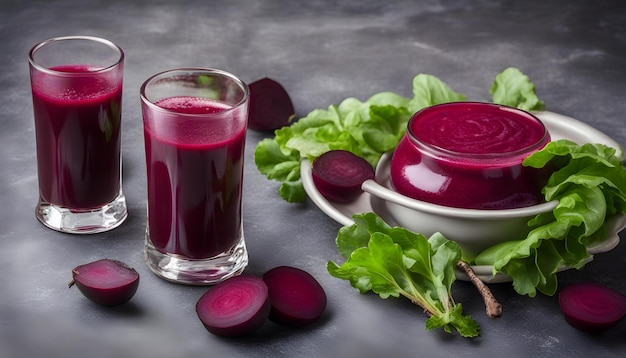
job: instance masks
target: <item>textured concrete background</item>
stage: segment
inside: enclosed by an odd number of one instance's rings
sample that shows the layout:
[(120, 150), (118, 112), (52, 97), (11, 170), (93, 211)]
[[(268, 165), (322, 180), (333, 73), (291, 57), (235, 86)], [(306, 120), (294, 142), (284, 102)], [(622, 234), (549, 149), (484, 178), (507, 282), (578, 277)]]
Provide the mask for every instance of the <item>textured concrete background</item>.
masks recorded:
[[(359, 294), (348, 283), (331, 277), (324, 268), (327, 260), (341, 261), (333, 241), (340, 226), (311, 203), (291, 206), (277, 197), (277, 185), (258, 173), (251, 156), (255, 146), (266, 134), (249, 132), (246, 149), (244, 223), (250, 258), (248, 273), (259, 274), (276, 265), (293, 265), (311, 272), (325, 288), (329, 299), (326, 314), (320, 323), (307, 329), (287, 329), (269, 323), (253, 336), (237, 339), (221, 339), (206, 332), (195, 314), (194, 304), (207, 288), (182, 286), (165, 282), (149, 272), (142, 255), (146, 205), (145, 172), (139, 93), (140, 84), (153, 73), (176, 67), (201, 66), (228, 70), (248, 82), (267, 76), (282, 82), (290, 94), (299, 116), (353, 96), (363, 100), (380, 91), (391, 91), (411, 97), (411, 79), (420, 72), (435, 75), (472, 100), (489, 100), (489, 88), (495, 74), (512, 65), (530, 76), (548, 109), (593, 125), (623, 145), (626, 141), (626, 101), (626, 3), (617, 1), (472, 1), (452, 0), (410, 1), (226, 1), (107, 1), (3, 0), (0, 12), (0, 95), (1, 145), (0, 200), (0, 357), (492, 357), (622, 356), (626, 349), (626, 322), (601, 335), (587, 335), (573, 329), (561, 317), (556, 297), (520, 297), (507, 283), (492, 286), (504, 309), (504, 317), (493, 321), (484, 316), (482, 302), (468, 283), (456, 282), (453, 295), (480, 324), (482, 336), (473, 340), (424, 329), (425, 315), (408, 301)], [(118, 43), (126, 52), (123, 116), (124, 188), (131, 216), (119, 229), (95, 236), (68, 236), (44, 228), (34, 217), (37, 188), (33, 117), (26, 52), (36, 43), (51, 37), (82, 34), (104, 37)], [(66, 288), (73, 267), (105, 256), (125, 261), (142, 274), (138, 293), (128, 305), (112, 309), (95, 306), (76, 290)], [(611, 252), (600, 255), (582, 271), (567, 271), (559, 275), (560, 284), (594, 280), (626, 293), (626, 247), (623, 243)]]

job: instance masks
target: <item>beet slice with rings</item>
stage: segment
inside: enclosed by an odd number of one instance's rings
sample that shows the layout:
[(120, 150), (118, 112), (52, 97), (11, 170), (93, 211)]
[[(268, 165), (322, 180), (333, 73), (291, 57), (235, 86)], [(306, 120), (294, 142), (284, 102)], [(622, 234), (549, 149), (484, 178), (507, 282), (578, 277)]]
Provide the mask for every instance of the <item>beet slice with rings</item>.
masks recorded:
[(355, 200), (362, 192), (361, 185), (364, 181), (375, 178), (375, 172), (372, 166), (365, 159), (345, 150), (331, 150), (321, 155), (313, 161), (311, 169), (313, 182), (320, 193), (322, 195), (328, 199), (340, 203), (348, 203)]
[(207, 330), (215, 335), (224, 336), (241, 336), (249, 334), (260, 328), (267, 321), (271, 307), (268, 294), (268, 288), (261, 278), (248, 275), (241, 275), (226, 279), (212, 287), (197, 301), (196, 308), (197, 315)]
[(608, 287), (595, 283), (578, 283), (567, 286), (559, 292), (559, 304), (566, 321), (572, 326), (580, 330), (591, 332), (600, 332), (608, 329), (619, 323), (626, 314), (626, 296)]
[(307, 272), (297, 268), (288, 266), (279, 266), (268, 271), (263, 275), (263, 279), (267, 285), (272, 306), (269, 319), (276, 323), (296, 327), (301, 327), (309, 325), (317, 321), (322, 315), (325, 309), (327, 302), (326, 294), (323, 288), (315, 278)]
[(109, 306), (113, 306), (122, 304), (130, 300), (135, 294), (138, 288), (139, 282), (139, 274), (132, 268), (120, 261), (108, 259), (102, 259), (93, 262), (75, 267), (72, 271), (72, 280), (68, 285), (69, 287), (76, 286), (83, 295), (92, 301), (99, 304)]
[(259, 131), (272, 131), (288, 125), (295, 116), (293, 104), (288, 94), (282, 85), (273, 79), (267, 78), (263, 78), (249, 84), (250, 95), (249, 102), (248, 128)]

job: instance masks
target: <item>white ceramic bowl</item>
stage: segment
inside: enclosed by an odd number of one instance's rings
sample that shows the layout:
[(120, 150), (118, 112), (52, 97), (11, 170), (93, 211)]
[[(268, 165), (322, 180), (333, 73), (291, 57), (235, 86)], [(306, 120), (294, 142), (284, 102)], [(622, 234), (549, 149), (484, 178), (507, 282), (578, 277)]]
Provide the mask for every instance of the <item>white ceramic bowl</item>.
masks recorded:
[[(382, 213), (389, 217), (398, 225), (428, 237), (436, 232), (440, 232), (449, 239), (457, 242), (460, 246), (466, 259), (470, 259), (488, 247), (501, 242), (525, 238), (529, 231), (527, 224), (528, 220), (539, 213), (552, 211), (559, 202), (553, 201), (523, 208), (500, 210), (483, 210), (454, 208), (429, 203), (409, 198), (390, 189), (389, 184), (389, 166), (391, 155), (385, 153), (377, 167), (375, 180), (368, 180), (362, 184), (362, 189), (372, 197), (372, 207), (375, 212)], [(602, 253), (613, 249), (620, 242), (618, 233), (626, 227), (626, 215), (615, 215), (607, 219), (607, 240), (587, 249), (590, 254)], [(489, 270), (485, 269), (485, 276)]]
[[(363, 190), (379, 201), (373, 211), (386, 212), (398, 225), (427, 236), (435, 232), (440, 232), (449, 239), (458, 242), (466, 257), (471, 258), (486, 248), (500, 242), (526, 238), (529, 231), (527, 224), (528, 220), (539, 213), (551, 211), (558, 205), (556, 201), (515, 209), (493, 210), (462, 209), (433, 204), (413, 199), (398, 193), (390, 188), (390, 168), (391, 154), (384, 154), (376, 169), (376, 179), (367, 181), (362, 186)], [(625, 158), (618, 143), (594, 128), (565, 116), (550, 112), (539, 112), (535, 114), (544, 122), (554, 140), (565, 138), (580, 143), (602, 143), (618, 149), (618, 157)], [(611, 230), (619, 231), (626, 225), (624, 216), (619, 216), (608, 223)]]
[(436, 232), (440, 232), (449, 239), (455, 241), (461, 246), (464, 256), (473, 257), (488, 247), (500, 242), (525, 238), (529, 231), (527, 224), (529, 219), (540, 213), (549, 212), (557, 206), (558, 202), (554, 201), (522, 208), (497, 210), (486, 210), (457, 208), (438, 205), (418, 200), (402, 195), (391, 189), (389, 182), (389, 170), (391, 155), (386, 153), (381, 159), (376, 169), (376, 179), (363, 182), (362, 189), (366, 192), (380, 199), (384, 208), (399, 226), (429, 236)]

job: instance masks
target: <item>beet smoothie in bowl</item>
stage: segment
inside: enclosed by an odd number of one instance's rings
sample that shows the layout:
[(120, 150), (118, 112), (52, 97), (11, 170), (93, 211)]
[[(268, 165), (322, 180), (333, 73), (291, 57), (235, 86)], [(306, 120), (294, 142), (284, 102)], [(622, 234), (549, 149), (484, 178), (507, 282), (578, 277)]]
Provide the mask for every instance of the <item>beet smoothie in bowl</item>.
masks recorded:
[(384, 207), (398, 224), (426, 235), (439, 231), (461, 245), (465, 255), (470, 257), (498, 242), (524, 238), (528, 232), (527, 221), (536, 214), (554, 209), (556, 203), (544, 201), (541, 188), (546, 184), (550, 171), (522, 166), (523, 160), (549, 143), (551, 138), (544, 124), (534, 115), (518, 109), (498, 104), (474, 102), (454, 102), (424, 108), (413, 115), (408, 124), (406, 133), (392, 154), (384, 155), (377, 168), (376, 179), (364, 182), (363, 189), (382, 201)]
[(409, 122), (406, 134), (394, 152), (391, 162), (391, 183), (398, 192), (412, 198), (436, 204), (467, 209), (509, 209), (539, 204), (542, 200), (540, 190), (547, 179), (540, 176), (536, 169), (522, 167), (523, 159), (546, 145), (550, 140), (550, 135), (539, 119), (524, 111), (494, 104), (459, 102), (429, 107), (415, 114)]

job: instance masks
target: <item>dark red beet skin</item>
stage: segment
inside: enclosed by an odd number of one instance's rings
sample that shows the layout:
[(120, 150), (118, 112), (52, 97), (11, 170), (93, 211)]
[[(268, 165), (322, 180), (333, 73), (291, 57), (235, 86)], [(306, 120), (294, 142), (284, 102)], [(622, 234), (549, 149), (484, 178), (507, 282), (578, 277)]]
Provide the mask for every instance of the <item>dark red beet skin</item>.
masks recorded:
[(263, 275), (263, 279), (267, 285), (272, 307), (269, 319), (276, 323), (297, 327), (305, 326), (313, 323), (321, 317), (325, 309), (327, 301), (325, 291), (319, 283), (313, 276), (306, 272), (297, 268), (286, 266), (280, 266), (270, 270)]
[(259, 131), (272, 131), (290, 124), (295, 115), (293, 104), (287, 92), (281, 84), (269, 78), (263, 78), (249, 84), (250, 96), (249, 107), (248, 128)]
[(364, 159), (348, 151), (342, 150), (331, 150), (316, 158), (312, 164), (312, 178), (315, 185), (319, 192), (328, 199), (340, 203), (348, 203), (355, 200), (362, 193), (361, 184), (366, 180), (373, 179), (375, 175), (373, 167)]
[(261, 278), (247, 275), (240, 275), (225, 280), (211, 288), (197, 301), (196, 310), (198, 316), (205, 327), (209, 332), (221, 336), (241, 336), (251, 333), (261, 327), (267, 320), (270, 312), (271, 306), (268, 294), (268, 288)]
[(608, 329), (619, 323), (626, 314), (626, 296), (605, 286), (594, 283), (578, 283), (566, 287), (561, 290), (559, 294), (559, 304), (566, 320), (569, 324), (578, 329), (589, 332), (600, 332)]
[(120, 261), (108, 259), (103, 259), (75, 267), (72, 271), (73, 278), (68, 287), (75, 285), (85, 297), (98, 304), (109, 306), (120, 305), (130, 300), (135, 294), (138, 288), (139, 282), (139, 274), (132, 268)]

